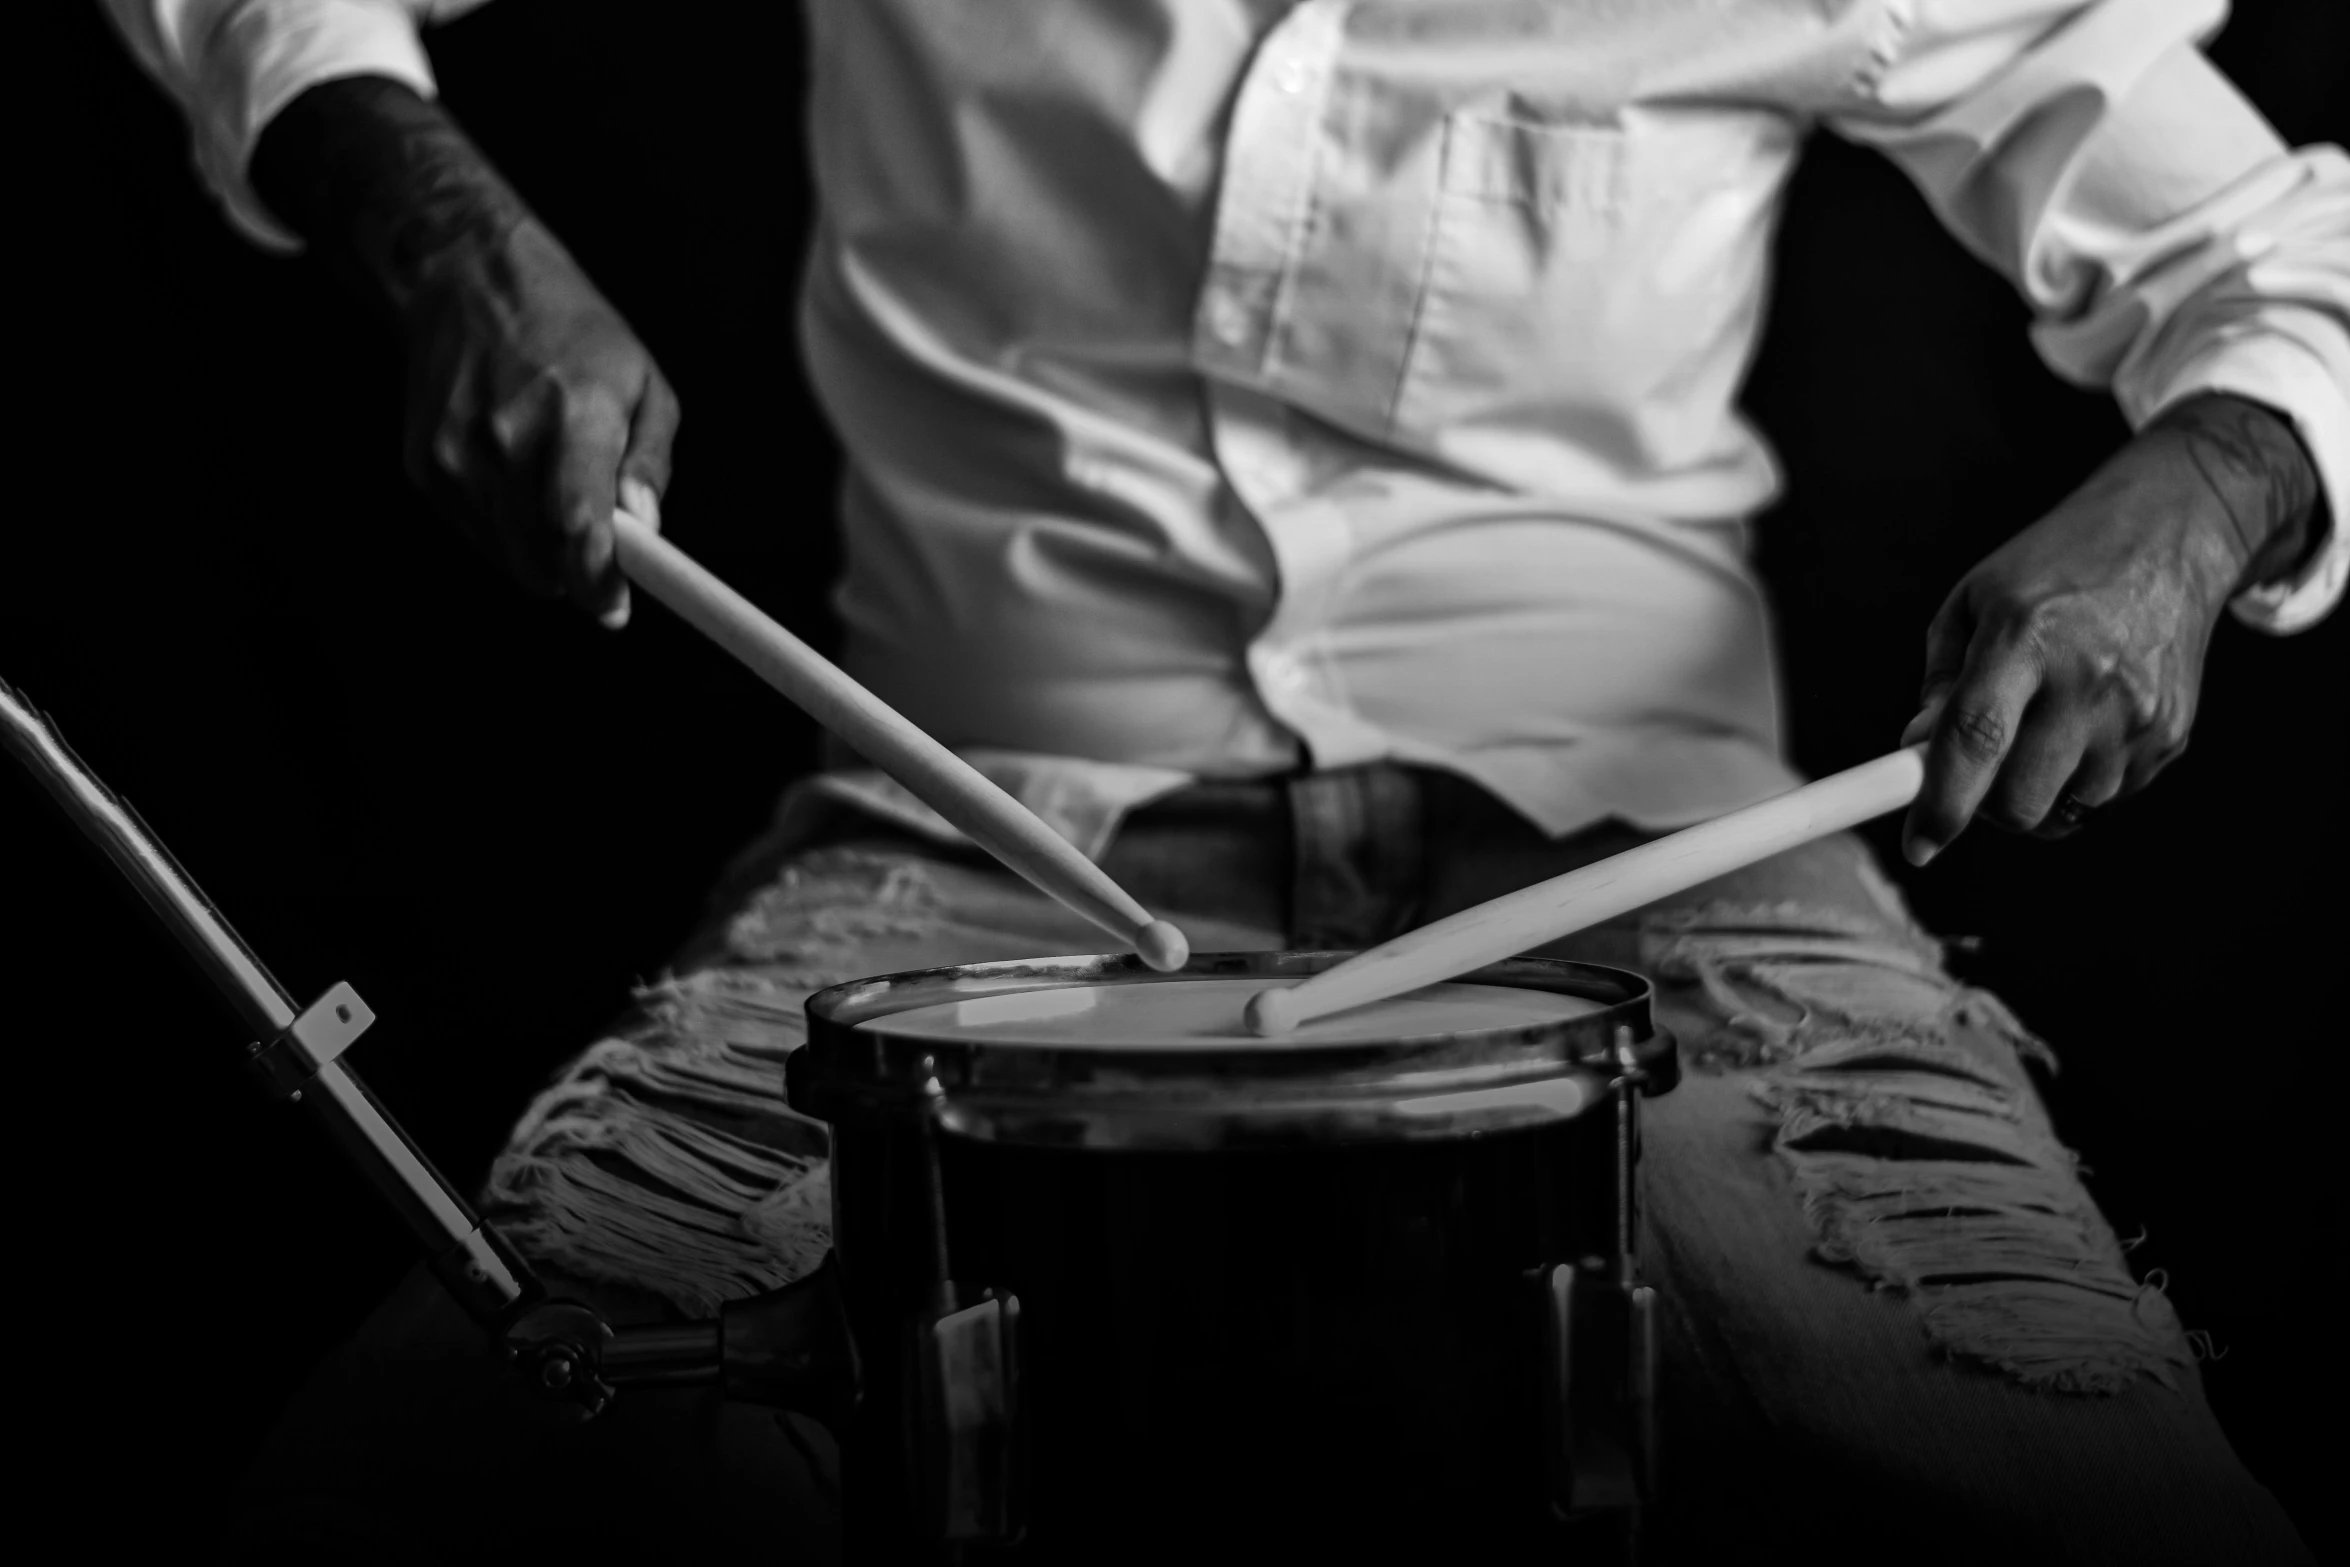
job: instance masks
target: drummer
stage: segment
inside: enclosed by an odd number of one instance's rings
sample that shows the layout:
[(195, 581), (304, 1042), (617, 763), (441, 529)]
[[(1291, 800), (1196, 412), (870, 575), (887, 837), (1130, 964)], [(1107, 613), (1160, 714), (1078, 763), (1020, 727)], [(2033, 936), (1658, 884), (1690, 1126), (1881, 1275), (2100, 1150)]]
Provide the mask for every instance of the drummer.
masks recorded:
[[(1732, 405), (1762, 304), (1770, 219), (1803, 130), (1817, 123), (1892, 157), (1960, 241), (2016, 282), (2055, 372), (2111, 388), (2136, 433), (2088, 482), (1961, 577), (1926, 633), (1922, 705), (1905, 738), (1932, 742), (1905, 849), (1922, 866), (1976, 820), (2053, 837), (2152, 780), (2188, 740), (2205, 646), (2222, 614), (2288, 634), (2329, 611), (2350, 564), (2335, 518), (2350, 487), (2350, 163), (2337, 148), (2290, 151), (2198, 52), (2220, 0), (1406, 5), (821, 0), (810, 7), (817, 236), (801, 288), (805, 362), (845, 450), (845, 664), (1045, 817), (1199, 947), (1353, 947), (1792, 786), (1747, 523), (1774, 495), (1771, 457)], [(1841, 1560), (1848, 1552), (2241, 1564), (2308, 1560), (2287, 1519), (2229, 1450), (2163, 1294), (2132, 1278), (2025, 1073), (2046, 1051), (1995, 998), (1957, 983), (1858, 840), (1842, 836), (1705, 887), (1559, 949), (1644, 970), (1695, 1071), (1655, 1108), (1643, 1175), (1651, 1264), (1667, 1315), (1668, 1558)], [(438, 104), (416, 26), (472, 0), (108, 0), (132, 48), (189, 112), (201, 166), (235, 221), (264, 246), (313, 249), (392, 305), (412, 352), (409, 446), (416, 481), (521, 580), (619, 628), (631, 612), (608, 521), (617, 503), (655, 516), (681, 414), (652, 352)], [(822, 1142), (782, 1107), (777, 1059), (800, 1039), (799, 998), (826, 981), (926, 964), (1092, 949), (1096, 937), (851, 758), (795, 788), (676, 970), (527, 1111), (489, 1193), (534, 1256), (621, 1309), (694, 1311), (804, 1272), (826, 1242)], [(805, 1424), (665, 1393), (567, 1434), (497, 1390), (445, 1305), (412, 1286), (297, 1401), (275, 1443), (246, 1541), (441, 1555), (456, 1516), (542, 1547), (558, 1521), (609, 1547), (829, 1550), (829, 1452)]]

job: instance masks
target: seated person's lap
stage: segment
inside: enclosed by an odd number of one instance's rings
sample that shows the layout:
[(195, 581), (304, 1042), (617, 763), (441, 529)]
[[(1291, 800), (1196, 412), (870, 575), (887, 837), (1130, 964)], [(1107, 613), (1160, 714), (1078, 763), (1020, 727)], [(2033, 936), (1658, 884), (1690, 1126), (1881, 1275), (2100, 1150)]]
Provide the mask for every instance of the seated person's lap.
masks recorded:
[[(1669, 1559), (1777, 1542), (1832, 1562), (1846, 1546), (1930, 1561), (1981, 1554), (2138, 1562), (2302, 1559), (2280, 1512), (2235, 1461), (2209, 1414), (2178, 1326), (2160, 1294), (2135, 1282), (2049, 1124), (2023, 1064), (2047, 1053), (1995, 998), (1953, 980), (1857, 840), (1845, 836), (1749, 869), (1548, 949), (1649, 974), (1688, 1068), (1680, 1088), (1649, 1103), (1642, 1174), (1645, 1262), (1667, 1310), (1664, 1433), (1670, 1499), (1657, 1518)], [(625, 1025), (573, 1063), (531, 1108), (493, 1175), (487, 1208), (525, 1250), (627, 1320), (712, 1313), (720, 1300), (787, 1282), (822, 1256), (829, 1210), (824, 1132), (782, 1103), (781, 1060), (805, 1036), (799, 1002), (821, 985), (892, 969), (1098, 949), (1098, 932), (976, 856), (868, 832), (813, 845), (766, 842), (739, 861), (709, 925)], [(523, 1522), (615, 1507), (669, 1550), (699, 1543), (818, 1560), (837, 1548), (830, 1441), (806, 1421), (722, 1405), (702, 1392), (628, 1393), (590, 1426), (565, 1429), (500, 1381), (469, 1328), (419, 1274), (296, 1401), (256, 1476), (271, 1535), (353, 1533), (336, 1519), (428, 1516), (416, 1498), (439, 1493), (458, 1517), (488, 1494), (514, 1497)], [(1105, 863), (1146, 904), (1181, 919), (1198, 951), (1287, 945), (1292, 871), (1310, 824), (1227, 788), (1216, 810), (1159, 812), (1122, 837)], [(1420, 881), (1395, 918), (1414, 924), (1625, 847), (1631, 836), (1608, 828), (1559, 845), (1454, 800), (1418, 820)]]

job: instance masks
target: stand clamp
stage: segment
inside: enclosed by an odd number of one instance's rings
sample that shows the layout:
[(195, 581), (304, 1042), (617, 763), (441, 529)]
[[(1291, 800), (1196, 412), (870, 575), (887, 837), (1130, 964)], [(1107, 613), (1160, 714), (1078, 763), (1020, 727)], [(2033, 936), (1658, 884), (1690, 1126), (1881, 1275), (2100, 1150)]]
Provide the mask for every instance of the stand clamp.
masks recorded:
[(835, 1430), (842, 1429), (858, 1398), (859, 1366), (836, 1263), (830, 1254), (816, 1270), (791, 1284), (749, 1299), (723, 1302), (717, 1320), (612, 1327), (592, 1307), (553, 1298), (528, 1307), (505, 1329), (498, 1346), (507, 1362), (534, 1392), (551, 1401), (570, 1404), (593, 1416), (620, 1387), (718, 1382), (730, 1399), (805, 1413)]
[(338, 982), (309, 1006), (271, 1040), (249, 1046), (249, 1069), (272, 1096), (289, 1103), (301, 1103), (304, 1090), (324, 1067), (341, 1056), (375, 1021), (375, 1015), (348, 982)]

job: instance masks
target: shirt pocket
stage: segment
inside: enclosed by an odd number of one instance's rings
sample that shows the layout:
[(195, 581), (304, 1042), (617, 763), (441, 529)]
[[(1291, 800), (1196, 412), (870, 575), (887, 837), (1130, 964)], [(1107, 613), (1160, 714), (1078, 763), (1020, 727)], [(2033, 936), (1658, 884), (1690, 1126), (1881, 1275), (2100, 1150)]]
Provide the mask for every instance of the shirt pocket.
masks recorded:
[(1466, 107), (1447, 116), (1425, 267), (1389, 425), (1405, 444), (1461, 455), (1454, 447), (1491, 451), (1567, 437), (1611, 467), (1652, 469), (1698, 458), (1718, 437), (1759, 312), (1773, 204), (1796, 138), (1791, 124), (1767, 110), (1630, 108), (1603, 121), (1546, 121)]

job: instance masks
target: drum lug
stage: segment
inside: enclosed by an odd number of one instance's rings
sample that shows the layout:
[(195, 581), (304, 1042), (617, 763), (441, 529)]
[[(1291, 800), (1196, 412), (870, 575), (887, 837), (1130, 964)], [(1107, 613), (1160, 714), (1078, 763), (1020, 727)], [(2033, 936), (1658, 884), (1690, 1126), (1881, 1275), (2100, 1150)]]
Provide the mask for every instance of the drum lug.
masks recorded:
[(915, 1324), (910, 1343), (913, 1393), (912, 1469), (933, 1537), (942, 1541), (1014, 1543), (1025, 1525), (1026, 1433), (1021, 1397), (1019, 1304), (1016, 1296), (984, 1291), (973, 1305), (929, 1315)]
[(1655, 1410), (1657, 1348), (1654, 1288), (1618, 1282), (1595, 1258), (1587, 1265), (1559, 1264), (1541, 1272), (1543, 1358), (1543, 1484), (1552, 1512), (1563, 1519), (1597, 1512), (1637, 1508), (1656, 1495)]

